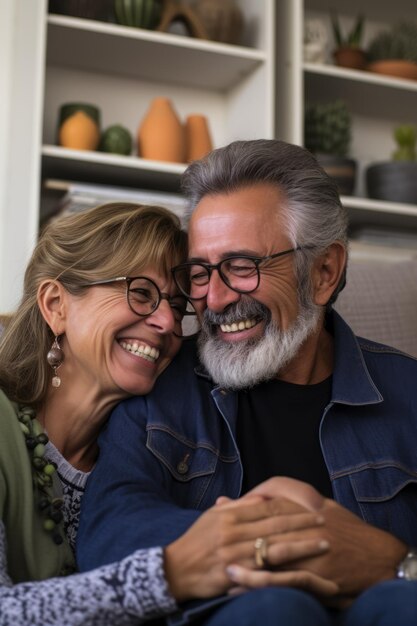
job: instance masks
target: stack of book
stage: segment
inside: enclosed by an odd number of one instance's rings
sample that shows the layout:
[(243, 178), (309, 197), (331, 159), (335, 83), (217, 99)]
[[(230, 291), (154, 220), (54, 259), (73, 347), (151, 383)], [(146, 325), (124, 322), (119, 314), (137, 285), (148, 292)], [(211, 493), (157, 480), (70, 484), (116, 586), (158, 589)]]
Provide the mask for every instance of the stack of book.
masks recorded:
[(55, 180), (47, 180), (44, 184), (45, 190), (60, 194), (52, 212), (54, 217), (61, 215), (85, 210), (109, 202), (128, 202), (165, 207), (175, 213), (183, 222), (187, 203), (186, 199), (180, 194), (141, 189), (88, 184)]

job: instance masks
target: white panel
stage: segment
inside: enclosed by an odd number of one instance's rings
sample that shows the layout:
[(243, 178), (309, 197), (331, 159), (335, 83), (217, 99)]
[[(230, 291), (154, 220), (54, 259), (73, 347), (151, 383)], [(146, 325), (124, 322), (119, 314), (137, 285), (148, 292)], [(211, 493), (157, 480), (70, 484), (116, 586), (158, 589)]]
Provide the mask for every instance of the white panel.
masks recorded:
[(20, 295), (23, 272), (37, 235), (38, 225), (38, 204), (40, 169), (40, 156), (45, 24), (46, 0), (31, 2), (23, 0), (14, 0), (13, 15), (9, 12), (9, 24), (5, 23), (4, 28), (9, 28), (12, 34), (12, 50), (10, 90), (9, 129), (9, 140), (7, 148), (8, 165), (4, 205), (7, 211), (2, 220), (2, 229), (5, 234), (1, 258), (1, 277), (0, 310), (9, 310), (14, 307)]
[[(9, 152), (11, 139), (10, 132), (10, 123), (12, 112), (12, 104), (11, 100), (12, 88), (13, 38), (14, 30), (15, 5), (12, 0), (0, 0), (0, 10), (2, 17), (0, 21), (0, 97), (0, 220), (1, 227), (0, 232), (0, 294), (6, 293), (7, 270), (7, 244), (8, 232), (6, 228), (6, 219), (8, 207)], [(0, 312), (4, 311), (9, 306), (2, 298)]]
[(302, 54), (302, 39), (303, 23), (302, 0), (281, 0), (277, 5), (276, 26), (276, 137), (297, 144), (302, 144), (303, 112)]

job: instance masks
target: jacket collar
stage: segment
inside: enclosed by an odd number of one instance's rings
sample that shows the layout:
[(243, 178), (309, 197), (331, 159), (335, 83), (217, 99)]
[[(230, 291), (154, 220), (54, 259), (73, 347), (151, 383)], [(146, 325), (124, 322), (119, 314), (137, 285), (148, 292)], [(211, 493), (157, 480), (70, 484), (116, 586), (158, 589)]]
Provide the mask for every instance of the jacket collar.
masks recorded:
[[(358, 338), (354, 334), (352, 330), (336, 311), (332, 310), (326, 316), (326, 325), (334, 337), (334, 349), (335, 347), (332, 393), (331, 402), (352, 405), (358, 405), (375, 404), (383, 401), (383, 397), (373, 381), (366, 365)], [(196, 375), (211, 381), (211, 377), (200, 362), (195, 369)]]
[(375, 404), (383, 401), (383, 397), (373, 381), (366, 364), (360, 344), (360, 340), (355, 336), (352, 330), (336, 311), (331, 311), (328, 316), (327, 321), (330, 330), (334, 336), (334, 363), (332, 393), (332, 402), (354, 405)]

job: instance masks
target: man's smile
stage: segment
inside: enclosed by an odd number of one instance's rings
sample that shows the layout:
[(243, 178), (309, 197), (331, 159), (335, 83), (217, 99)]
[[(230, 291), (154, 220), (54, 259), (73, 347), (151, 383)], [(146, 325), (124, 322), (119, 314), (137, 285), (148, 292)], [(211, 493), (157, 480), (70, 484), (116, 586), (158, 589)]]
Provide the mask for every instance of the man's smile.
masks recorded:
[(261, 320), (253, 318), (254, 319), (249, 319), (237, 321), (230, 324), (220, 324), (220, 328), (222, 332), (229, 333), (239, 332), (253, 327)]

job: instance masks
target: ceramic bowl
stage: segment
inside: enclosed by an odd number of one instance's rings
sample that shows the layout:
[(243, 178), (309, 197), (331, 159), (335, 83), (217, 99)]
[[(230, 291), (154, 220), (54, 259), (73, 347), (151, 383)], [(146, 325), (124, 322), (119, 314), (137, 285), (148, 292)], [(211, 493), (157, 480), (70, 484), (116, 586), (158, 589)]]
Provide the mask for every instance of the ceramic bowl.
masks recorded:
[(407, 161), (394, 161), (392, 162), (386, 162), (376, 163), (369, 166), (366, 171), (366, 184), (369, 197), (380, 200), (417, 204), (417, 162)]

